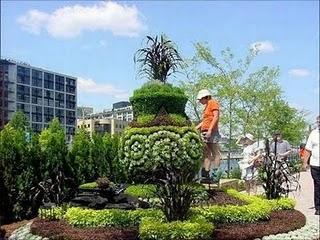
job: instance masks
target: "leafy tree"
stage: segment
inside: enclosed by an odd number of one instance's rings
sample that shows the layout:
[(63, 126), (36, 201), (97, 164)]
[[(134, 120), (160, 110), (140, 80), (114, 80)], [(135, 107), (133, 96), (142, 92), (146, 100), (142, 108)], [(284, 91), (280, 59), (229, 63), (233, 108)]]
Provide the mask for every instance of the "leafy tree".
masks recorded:
[(112, 170), (109, 164), (108, 158), (106, 150), (106, 146), (104, 144), (103, 140), (103, 136), (100, 134), (95, 133), (92, 135), (92, 139), (90, 147), (90, 155), (91, 161), (93, 165), (94, 179), (96, 179), (100, 177), (109, 177), (111, 174)]
[(75, 135), (73, 139), (72, 146), (69, 153), (70, 160), (72, 164), (74, 170), (74, 174), (77, 182), (77, 184), (79, 184), (92, 180), (93, 176), (93, 166), (92, 161), (90, 157), (90, 146), (91, 142), (90, 137), (86, 131), (82, 128), (81, 128), (77, 130)]
[(71, 197), (74, 191), (73, 170), (72, 166), (67, 156), (68, 151), (66, 142), (64, 129), (61, 126), (58, 119), (56, 117), (49, 125), (49, 127), (41, 132), (39, 139), (41, 149), (43, 156), (43, 163), (41, 167), (42, 177), (43, 181), (39, 185), (38, 190), (36, 196), (44, 201), (50, 201), (59, 204)]
[(156, 37), (147, 36), (146, 47), (139, 49), (136, 53), (134, 57), (134, 62), (140, 64), (139, 75), (146, 76), (150, 80), (158, 80), (166, 84), (167, 79), (172, 73), (176, 72), (181, 65), (182, 59), (180, 55), (173, 44), (172, 41), (167, 39), (164, 35), (160, 35), (160, 37), (156, 36)]
[(24, 114), (18, 111), (13, 118), (0, 133), (0, 193), (0, 212), (4, 214), (4, 218), (8, 220), (12, 218), (16, 219), (20, 219), (32, 216), (36, 211), (36, 206), (33, 205), (30, 196), (30, 190), (37, 183), (39, 175), (39, 162), (41, 158), (36, 136), (35, 136), (27, 130), (29, 125)]
[[(301, 139), (305, 126), (303, 113), (291, 108), (288, 104), (284, 104), (281, 88), (275, 80), (279, 75), (279, 67), (264, 67), (253, 72), (249, 72), (249, 67), (256, 56), (258, 52), (251, 48), (245, 58), (236, 61), (233, 54), (229, 48), (221, 52), (221, 60), (219, 61), (212, 53), (209, 47), (206, 44), (199, 43), (195, 44), (196, 54), (189, 62), (188, 66), (185, 70), (187, 73), (187, 80), (181, 84), (189, 99), (188, 107), (189, 113), (194, 120), (200, 121), (201, 108), (197, 102), (196, 97), (198, 90), (205, 88), (210, 89), (214, 96), (221, 104), (220, 126), (229, 135), (229, 152), (233, 149), (233, 141), (236, 136), (250, 131), (260, 139), (269, 135), (276, 129), (282, 131), (289, 140), (295, 143)], [(209, 71), (203, 66), (210, 66)], [(281, 115), (280, 119), (285, 118), (285, 121), (276, 118)], [(284, 124), (286, 120), (288, 124)]]
[(121, 136), (116, 134), (112, 135), (108, 133), (107, 132), (103, 137), (103, 141), (105, 149), (106, 162), (108, 163), (108, 171), (110, 174), (110, 179), (111, 179), (115, 182), (123, 182), (126, 180), (126, 176), (124, 167), (119, 160), (120, 137)]

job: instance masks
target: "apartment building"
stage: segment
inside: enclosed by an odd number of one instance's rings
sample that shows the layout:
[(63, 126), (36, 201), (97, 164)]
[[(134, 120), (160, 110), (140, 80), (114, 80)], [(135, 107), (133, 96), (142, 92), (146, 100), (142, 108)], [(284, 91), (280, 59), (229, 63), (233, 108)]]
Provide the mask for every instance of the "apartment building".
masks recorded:
[(5, 59), (0, 59), (0, 130), (11, 119), (16, 111), (22, 111), (26, 116), (32, 128), (35, 132), (40, 132), (42, 129), (47, 127), (49, 122), (56, 116), (65, 129), (67, 135), (74, 135), (76, 124), (76, 110), (77, 92), (76, 87), (77, 79), (71, 76), (32, 66), (26, 63)]
[(94, 132), (97, 133), (102, 134), (109, 133), (113, 135), (113, 134), (117, 134), (121, 133), (124, 129), (124, 128), (128, 126), (128, 122), (126, 121), (119, 120), (114, 118), (107, 118), (95, 119), (91, 118), (93, 119), (78, 119), (77, 122), (77, 128), (83, 128), (89, 132), (91, 137)]

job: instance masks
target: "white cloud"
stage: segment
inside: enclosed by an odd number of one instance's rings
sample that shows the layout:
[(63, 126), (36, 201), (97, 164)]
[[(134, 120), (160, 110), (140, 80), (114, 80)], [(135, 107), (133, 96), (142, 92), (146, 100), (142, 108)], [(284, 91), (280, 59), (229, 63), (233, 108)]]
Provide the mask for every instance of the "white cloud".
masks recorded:
[(255, 42), (250, 45), (251, 49), (255, 50), (258, 53), (267, 53), (274, 52), (276, 49), (272, 43), (273, 42), (267, 41), (258, 41), (260, 42)]
[(307, 69), (300, 68), (297, 68), (289, 70), (289, 74), (294, 77), (306, 77), (311, 75), (311, 72)]
[(42, 12), (38, 10), (30, 10), (25, 15), (18, 17), (18, 22), (22, 25), (23, 29), (35, 34), (39, 34), (44, 31), (46, 31), (52, 36), (58, 38), (72, 38), (77, 36), (86, 31), (110, 31), (115, 35), (127, 36), (132, 37), (137, 36), (145, 27), (140, 18), (140, 14), (138, 10), (135, 6), (130, 6), (113, 2), (99, 2), (99, 3), (89, 6), (76, 5), (59, 8), (51, 13)]
[(99, 84), (95, 82), (95, 81), (91, 79), (87, 79), (80, 77), (78, 77), (77, 81), (77, 85), (79, 92), (89, 93), (96, 94), (107, 95), (120, 99), (128, 99), (129, 95), (127, 91), (119, 89), (114, 86), (110, 84)]

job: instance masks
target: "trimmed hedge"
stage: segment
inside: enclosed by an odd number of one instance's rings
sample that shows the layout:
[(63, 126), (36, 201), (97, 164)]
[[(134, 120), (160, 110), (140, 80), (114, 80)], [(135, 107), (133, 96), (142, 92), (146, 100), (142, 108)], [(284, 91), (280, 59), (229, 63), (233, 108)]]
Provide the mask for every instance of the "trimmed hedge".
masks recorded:
[(180, 222), (182, 221), (178, 221), (167, 223), (158, 221), (157, 219), (151, 218), (144, 218), (141, 222), (139, 229), (140, 237), (141, 240), (167, 240), (171, 239), (178, 240), (206, 240), (210, 239), (214, 229), (213, 224), (209, 223), (205, 221), (194, 222), (186, 221)]
[(124, 133), (121, 140), (121, 160), (126, 167), (129, 175), (133, 181), (140, 171), (149, 173), (157, 166), (161, 164), (172, 163), (178, 168), (196, 172), (200, 165), (203, 153), (203, 143), (199, 134), (194, 127), (184, 127), (163, 126), (159, 127), (139, 128), (127, 128)]
[(230, 195), (248, 203), (248, 205), (240, 206), (228, 206), (223, 207), (219, 206), (198, 207), (191, 209), (190, 214), (190, 218), (194, 220), (203, 219), (209, 221), (213, 223), (221, 223), (244, 222), (254, 222), (260, 220), (265, 220), (269, 218), (271, 211), (275, 210), (294, 209), (294, 201), (291, 199), (281, 199), (274, 201), (267, 200), (257, 196), (251, 196), (240, 193), (232, 189), (226, 191)]
[(158, 81), (150, 81), (142, 86), (140, 89), (135, 90), (132, 97), (130, 97), (130, 101), (133, 107), (134, 116), (137, 117), (147, 114), (157, 114), (163, 106), (168, 113), (178, 114), (182, 116), (186, 116), (185, 111), (185, 106), (188, 100), (183, 90), (178, 87), (175, 87), (170, 84), (164, 84)]
[(146, 114), (144, 115), (138, 116), (137, 119), (129, 124), (130, 127), (143, 127), (164, 126), (177, 126), (181, 127), (186, 126), (191, 126), (192, 124), (191, 122), (186, 116), (182, 116), (178, 114), (166, 114), (162, 115), (150, 114)]
[(93, 227), (116, 226), (122, 226), (122, 227), (135, 225), (135, 226), (139, 224), (142, 218), (147, 217), (152, 217), (158, 219), (164, 219), (164, 215), (160, 210), (150, 209), (139, 209), (130, 211), (130, 210), (109, 209), (101, 210), (84, 209), (75, 207), (71, 207), (73, 208), (69, 208), (64, 216), (68, 223), (74, 226), (81, 227)]

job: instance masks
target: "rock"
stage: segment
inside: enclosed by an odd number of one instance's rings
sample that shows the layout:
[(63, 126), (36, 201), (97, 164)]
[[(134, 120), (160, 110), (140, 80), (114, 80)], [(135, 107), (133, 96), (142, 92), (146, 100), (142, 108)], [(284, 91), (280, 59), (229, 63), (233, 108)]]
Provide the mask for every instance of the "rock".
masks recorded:
[(134, 205), (129, 203), (123, 203), (115, 204), (109, 203), (103, 208), (106, 209), (119, 209), (130, 210), (134, 210), (136, 209)]

